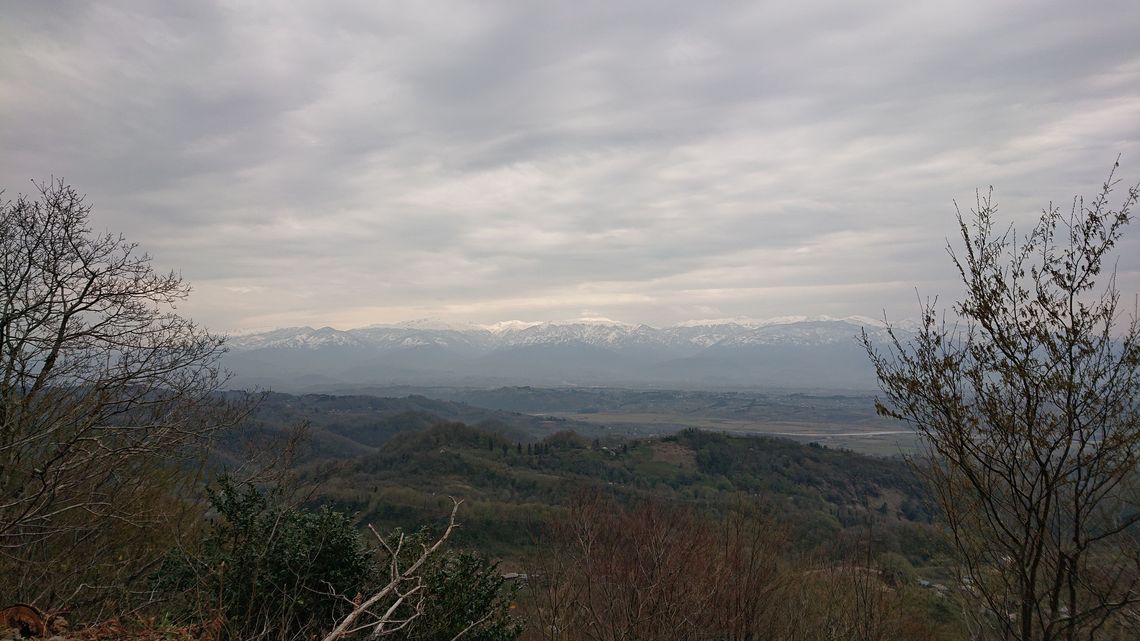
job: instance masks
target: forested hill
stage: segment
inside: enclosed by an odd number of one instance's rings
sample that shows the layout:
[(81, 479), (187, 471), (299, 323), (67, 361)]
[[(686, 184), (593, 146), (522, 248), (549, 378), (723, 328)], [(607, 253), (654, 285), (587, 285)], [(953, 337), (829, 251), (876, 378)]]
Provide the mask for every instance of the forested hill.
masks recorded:
[(219, 456), (235, 461), (244, 454), (243, 449), (250, 442), (265, 442), (298, 425), (307, 424), (310, 430), (301, 454), (302, 461), (359, 456), (374, 451), (397, 434), (408, 431), (421, 431), (443, 422), (460, 422), (479, 427), (513, 441), (534, 441), (561, 430), (571, 429), (587, 436), (602, 433), (604, 429), (589, 423), (552, 417), (540, 417), (513, 411), (487, 409), (456, 401), (438, 400), (416, 395), (395, 398), (361, 395), (347, 395), (267, 393), (260, 397), (250, 420), (239, 429), (224, 435), (220, 443)]
[(742, 501), (759, 506), (795, 530), (794, 541), (808, 549), (833, 546), (850, 530), (874, 525), (888, 550), (901, 551), (916, 562), (925, 562), (936, 550), (923, 529), (931, 516), (920, 482), (903, 461), (770, 437), (733, 435), (692, 429), (656, 436), (633, 436), (599, 425), (560, 418), (478, 408), (472, 405), (417, 396), (386, 398), (368, 396), (292, 395), (275, 393), (264, 396), (251, 423), (221, 439), (217, 453), (219, 462), (230, 467), (247, 458), (246, 446), (275, 449), (292, 427), (306, 422), (309, 432), (294, 461), (294, 470), (314, 503), (335, 505), (378, 527), (415, 529), (446, 514), (449, 496), (464, 499), (463, 527), (457, 541), (509, 559), (529, 555), (538, 528), (584, 492), (602, 491), (626, 503), (654, 500), (719, 512)]
[[(923, 530), (929, 517), (920, 483), (903, 462), (773, 438), (734, 436), (691, 429), (658, 439), (583, 435), (539, 418), (505, 413), (489, 413), (478, 427), (449, 418), (465, 411), (482, 416), (476, 408), (414, 397), (402, 399), (273, 395), (261, 409), (262, 430), (279, 430), (288, 422), (306, 418), (312, 422), (311, 441), (317, 444), (302, 459), (296, 471), (314, 501), (357, 513), (362, 521), (381, 527), (416, 528), (444, 516), (450, 497), (462, 498), (464, 527), (457, 540), (509, 559), (527, 556), (539, 527), (585, 491), (603, 491), (626, 503), (655, 500), (719, 511), (744, 501), (759, 506), (795, 530), (797, 543), (806, 548), (834, 546), (846, 530), (876, 523), (890, 548), (921, 563), (937, 551)], [(528, 429), (547, 430), (544, 439), (527, 435)], [(445, 418), (430, 410), (450, 413)]]

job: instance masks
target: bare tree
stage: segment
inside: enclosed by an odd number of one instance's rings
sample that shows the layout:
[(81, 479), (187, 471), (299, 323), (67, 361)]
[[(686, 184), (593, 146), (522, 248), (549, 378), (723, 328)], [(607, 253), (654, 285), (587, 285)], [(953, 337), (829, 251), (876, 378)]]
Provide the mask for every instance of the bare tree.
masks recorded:
[(551, 641), (712, 640), (724, 641), (853, 639), (858, 641), (919, 640), (934, 638), (923, 618), (905, 611), (903, 597), (886, 585), (875, 569), (806, 560), (790, 548), (786, 530), (756, 507), (741, 502), (719, 517), (686, 509), (669, 509), (650, 503), (627, 509), (600, 495), (584, 494), (551, 526), (523, 605), (532, 622), (523, 638)]
[[(119, 235), (93, 232), (88, 221), (91, 208), (74, 189), (58, 181), (37, 185), (38, 194), (0, 203), (0, 562), (11, 568), (49, 560), (53, 550), (73, 555), (69, 562), (80, 563), (83, 546), (99, 537), (100, 526), (117, 523), (140, 527), (160, 519), (163, 506), (154, 491), (177, 466), (172, 460), (234, 418), (228, 405), (217, 392), (225, 379), (219, 364), (224, 340), (174, 312), (176, 306), (190, 291), (179, 274), (156, 272), (149, 256)], [(110, 552), (104, 540), (95, 546), (101, 556)], [(19, 585), (6, 588), (23, 594)]]
[(979, 636), (1029, 640), (1105, 638), (1128, 618), (1135, 620), (1140, 596), (1138, 465), (1140, 458), (1140, 331), (1135, 310), (1124, 324), (1111, 256), (1140, 194), (1136, 185), (1127, 190), (1119, 206), (1110, 204), (1117, 166), (1092, 201), (1076, 199), (1067, 214), (1050, 204), (1028, 236), (999, 228), (992, 194), (980, 195), (971, 216), (958, 215), (963, 248), (949, 251), (966, 290), (948, 321), (933, 301), (924, 307), (921, 327), (911, 339), (892, 329), (893, 343), (882, 353), (863, 336), (884, 395), (879, 412), (909, 422), (924, 439), (930, 456), (919, 466), (939, 504), (963, 563), (962, 592), (974, 602)]

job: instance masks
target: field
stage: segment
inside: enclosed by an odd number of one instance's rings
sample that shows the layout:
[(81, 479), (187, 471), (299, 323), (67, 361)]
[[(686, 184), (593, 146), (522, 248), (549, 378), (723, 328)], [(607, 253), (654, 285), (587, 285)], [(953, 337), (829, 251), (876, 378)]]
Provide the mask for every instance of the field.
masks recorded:
[(689, 427), (739, 435), (766, 435), (882, 456), (892, 456), (915, 452), (918, 440), (906, 424), (876, 415), (874, 394), (855, 391), (829, 393), (768, 390), (742, 391), (644, 390), (597, 387), (540, 388), (536, 387), (505, 387), (496, 389), (408, 388), (373, 391), (389, 396), (412, 394), (514, 414), (516, 422), (524, 418), (546, 422), (526, 430), (534, 437), (541, 438), (544, 430), (570, 429), (589, 437), (609, 434), (618, 437), (664, 436)]
[(918, 445), (913, 431), (898, 426), (888, 427), (855, 423), (737, 419), (666, 412), (601, 412), (585, 414), (574, 412), (544, 412), (545, 415), (591, 423), (619, 434), (634, 436), (648, 436), (668, 434), (687, 428), (694, 428), (737, 435), (763, 435), (787, 438), (804, 443), (813, 442), (830, 447), (845, 449), (872, 455), (887, 456), (912, 453)]

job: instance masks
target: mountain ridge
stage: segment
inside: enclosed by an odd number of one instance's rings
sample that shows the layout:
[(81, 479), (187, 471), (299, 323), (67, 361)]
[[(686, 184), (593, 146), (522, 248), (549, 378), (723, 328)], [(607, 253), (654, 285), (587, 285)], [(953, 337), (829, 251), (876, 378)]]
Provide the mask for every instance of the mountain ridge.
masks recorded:
[(747, 319), (692, 321), (661, 328), (594, 318), (538, 323), (511, 321), (488, 326), (460, 326), (421, 321), (349, 329), (299, 327), (231, 337), (225, 365), (235, 373), (240, 384), (292, 391), (335, 391), (361, 385), (406, 384), (488, 387), (503, 385), (601, 386), (694, 389), (756, 388), (869, 390), (875, 388), (874, 373), (857, 338), (865, 331), (875, 344), (889, 339), (884, 323), (860, 316), (842, 318), (787, 316), (768, 320)]
[[(511, 320), (490, 324), (460, 324), (424, 319), (387, 324), (375, 324), (343, 330), (330, 327), (296, 326), (230, 336), (228, 347), (236, 350), (263, 349), (269, 347), (317, 347), (329, 344), (351, 344), (370, 341), (391, 342), (391, 336), (421, 337), (407, 346), (439, 344), (441, 338), (462, 336), (483, 341), (497, 348), (503, 345), (576, 341), (611, 344), (628, 337), (640, 340), (668, 341), (698, 335), (702, 330), (726, 332), (734, 336), (764, 330), (767, 335), (778, 335), (779, 330), (768, 329), (826, 325), (831, 326), (848, 325), (857, 330), (863, 328), (873, 333), (881, 333), (888, 326), (882, 321), (864, 316), (853, 315), (845, 317), (817, 316), (785, 316), (763, 319), (745, 317), (691, 320), (661, 327), (630, 323), (601, 318), (584, 318), (556, 321), (527, 321)], [(913, 321), (903, 321), (893, 325), (906, 332), (913, 328)], [(706, 338), (694, 343), (705, 348), (714, 343)], [(429, 336), (437, 340), (426, 341)]]

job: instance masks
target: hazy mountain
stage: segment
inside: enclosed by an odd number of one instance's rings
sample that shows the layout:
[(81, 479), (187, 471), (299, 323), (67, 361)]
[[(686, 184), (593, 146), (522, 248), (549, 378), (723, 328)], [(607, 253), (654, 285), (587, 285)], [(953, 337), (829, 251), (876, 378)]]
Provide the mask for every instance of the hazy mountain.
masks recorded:
[(869, 389), (874, 387), (873, 373), (857, 338), (862, 330), (879, 342), (887, 336), (882, 323), (868, 318), (786, 317), (766, 320), (740, 319), (693, 321), (662, 328), (595, 319), (540, 323), (512, 321), (489, 326), (457, 325), (423, 321), (346, 330), (302, 327), (231, 337), (226, 364), (236, 375), (238, 384), (285, 390), (334, 390), (338, 387), (391, 384), (492, 386), (497, 385), (610, 386), (704, 388), (782, 387), (786, 388)]

